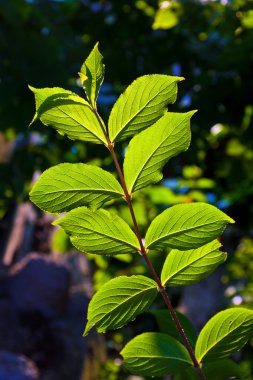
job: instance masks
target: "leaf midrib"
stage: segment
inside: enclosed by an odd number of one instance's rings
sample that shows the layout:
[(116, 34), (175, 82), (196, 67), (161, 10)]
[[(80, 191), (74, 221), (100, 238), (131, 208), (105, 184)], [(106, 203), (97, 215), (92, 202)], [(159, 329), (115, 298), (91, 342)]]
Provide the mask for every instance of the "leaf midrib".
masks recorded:
[(116, 310), (121, 307), (122, 307), (123, 304), (128, 302), (132, 300), (136, 297), (140, 295), (141, 295), (141, 294), (154, 289), (157, 289), (155, 285), (154, 283), (154, 285), (142, 290), (137, 293), (136, 293), (131, 297), (130, 297), (122, 303), (117, 305), (106, 314), (104, 314), (102, 318), (98, 322), (103, 321), (104, 317), (110, 313), (114, 312)]
[(208, 225), (217, 224), (215, 223), (222, 221), (220, 220), (215, 220), (215, 221), (204, 224), (203, 224), (196, 226), (191, 227), (184, 230), (176, 231), (172, 233), (162, 237), (160, 237), (152, 241), (146, 248), (150, 248), (152, 245), (158, 241), (161, 241), (168, 238), (168, 237), (172, 237), (181, 233), (189, 232), (190, 231), (196, 229), (200, 227), (203, 227)]
[[(107, 234), (107, 235), (104, 233), (100, 231), (94, 230), (96, 229), (91, 229), (87, 227), (84, 228), (89, 231), (96, 232), (97, 234), (108, 238), (108, 237), (112, 239), (112, 240), (117, 242), (124, 243), (124, 244), (133, 248), (138, 251), (139, 249), (139, 247), (137, 247), (132, 244), (128, 242), (115, 237), (115, 236), (112, 237), (111, 235)], [(79, 233), (75, 235), (73, 234), (72, 233), (71, 238), (74, 239), (79, 237), (80, 239), (80, 233)], [(132, 229), (131, 231), (133, 232)]]
[[(170, 132), (158, 145), (150, 154), (146, 159), (142, 166), (141, 167), (139, 171), (136, 175), (134, 180), (133, 180), (131, 188), (128, 190), (133, 191), (134, 191), (134, 187), (139, 178), (141, 174), (145, 169), (147, 165), (151, 159), (157, 151), (164, 143), (169, 138), (176, 128), (176, 126), (174, 129), (170, 131)], [(185, 120), (184, 118), (183, 122), (182, 120), (177, 127), (181, 125)]]
[(220, 253), (220, 254), (224, 253), (220, 251), (217, 251), (217, 249), (213, 249), (213, 250), (208, 252), (202, 256), (195, 259), (187, 264), (184, 265), (181, 269), (176, 272), (175, 272), (165, 281), (163, 282), (165, 283), (170, 282), (175, 276), (179, 274), (183, 271), (189, 266), (195, 263), (203, 258), (204, 258), (208, 255), (216, 251)]
[[(163, 90), (159, 91), (150, 99), (146, 102), (146, 104), (141, 107), (129, 120), (125, 122), (125, 123), (122, 127), (120, 131), (113, 137), (113, 141), (114, 140), (123, 133), (125, 129), (138, 115), (139, 114), (146, 108), (148, 104), (156, 98)], [(173, 82), (169, 84), (169, 86), (173, 83), (175, 82)]]
[[(61, 189), (53, 191), (51, 191), (47, 194), (52, 194), (62, 192), (69, 192), (67, 193), (76, 192), (80, 193), (84, 192), (88, 192), (105, 193), (110, 193), (122, 195), (124, 194), (116, 191), (112, 191), (105, 189), (99, 189), (94, 188), (84, 189), (75, 189), (71, 188), (73, 189), (61, 190)], [(34, 194), (31, 195), (33, 195), (37, 192), (35, 191), (39, 192), (38, 190), (34, 190)]]
[[(103, 143), (105, 143), (101, 137), (96, 135), (95, 133), (86, 126), (78, 121), (72, 116), (66, 112), (62, 109), (61, 110), (59, 105), (58, 107), (57, 105), (51, 108), (56, 108), (58, 111), (63, 113), (64, 115), (68, 117), (73, 121), (80, 127), (83, 128), (90, 133), (97, 139)], [(91, 112), (93, 113), (93, 111), (91, 107), (90, 107), (88, 103), (86, 103), (77, 104), (77, 105), (84, 106), (88, 107)], [(76, 101), (74, 100), (73, 100), (74, 102)], [(48, 112), (47, 110), (46, 112)], [(50, 114), (49, 115), (50, 117)]]
[(190, 362), (185, 359), (183, 359), (177, 356), (155, 356), (157, 355), (151, 356), (139, 356), (137, 357), (136, 355), (134, 356), (125, 356), (124, 359), (133, 358), (148, 358), (163, 359), (177, 359), (182, 362), (184, 362), (188, 364), (190, 364)]

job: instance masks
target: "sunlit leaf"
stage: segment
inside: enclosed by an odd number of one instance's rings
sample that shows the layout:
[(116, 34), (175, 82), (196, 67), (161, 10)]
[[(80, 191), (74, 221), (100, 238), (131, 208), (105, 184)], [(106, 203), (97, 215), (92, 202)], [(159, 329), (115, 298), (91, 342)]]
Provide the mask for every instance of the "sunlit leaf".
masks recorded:
[(145, 240), (147, 248), (157, 249), (161, 249), (165, 247), (176, 248), (182, 250), (200, 247), (201, 246), (213, 240), (222, 233), (227, 223), (233, 223), (234, 221), (224, 213), (215, 207), (205, 203), (197, 202), (195, 203), (175, 205), (166, 210), (156, 217), (151, 224), (147, 232)]
[(201, 331), (197, 340), (196, 347), (196, 356), (199, 362), (217, 360), (217, 358), (222, 359), (240, 350), (245, 344), (253, 333), (253, 311), (245, 308), (232, 308), (220, 312), (210, 319)]
[(34, 94), (36, 103), (36, 112), (32, 122), (38, 119), (47, 126), (51, 126), (57, 130), (60, 134), (65, 135), (71, 139), (86, 141), (97, 143), (107, 143), (101, 126), (96, 116), (88, 103), (82, 98), (70, 91), (65, 90), (61, 88), (47, 88), (39, 89), (29, 86), (29, 87)]
[(110, 115), (108, 124), (109, 130), (109, 136), (111, 141), (119, 141), (131, 136), (152, 125), (165, 113), (167, 105), (175, 102), (177, 94), (177, 82), (178, 82), (184, 79), (180, 77), (154, 74), (155, 75), (147, 75), (137, 78), (125, 91), (118, 99), (114, 105)]
[(71, 211), (64, 217), (55, 221), (54, 225), (60, 225), (70, 237), (72, 243), (75, 247), (84, 252), (105, 255), (113, 255), (129, 253), (133, 253), (137, 251), (139, 247), (138, 240), (133, 232), (123, 219), (102, 209), (94, 211), (85, 207), (81, 207)]
[(215, 240), (199, 248), (185, 251), (181, 251), (176, 249), (171, 250), (166, 259), (161, 274), (161, 280), (163, 285), (172, 286), (181, 286), (190, 285), (200, 281), (209, 275), (222, 263), (226, 260), (226, 253), (219, 251), (221, 244), (216, 240)]
[(108, 172), (98, 167), (79, 163), (75, 164), (63, 163), (46, 170), (40, 177), (33, 187), (30, 196), (32, 202), (45, 211), (56, 213), (70, 210), (76, 207), (85, 205), (97, 208), (101, 206), (105, 202), (112, 199), (118, 198), (123, 196), (123, 191), (117, 180)]
[(127, 150), (124, 162), (124, 171), (127, 187), (129, 192), (133, 192), (147, 186), (152, 183), (159, 182), (162, 178), (162, 174), (161, 170), (167, 161), (172, 157), (188, 149), (190, 141), (190, 118), (197, 111), (193, 111), (186, 113), (167, 113), (162, 117), (153, 125), (136, 136), (132, 139)]
[(111, 329), (116, 329), (135, 319), (136, 316), (149, 308), (158, 293), (157, 284), (152, 280), (147, 277), (141, 276), (133, 276), (129, 277), (125, 276), (121, 276), (111, 280), (101, 287), (97, 293), (93, 297), (89, 304), (88, 311), (88, 322), (85, 329), (84, 335), (87, 335), (90, 330), (95, 324), (98, 332), (105, 332)]
[(121, 352), (124, 360), (123, 365), (130, 371), (139, 375), (148, 376), (162, 376), (177, 373), (180, 369), (190, 367), (192, 363), (189, 354), (183, 345), (175, 339), (165, 334), (149, 332), (137, 336), (128, 343)]
[(98, 43), (97, 43), (85, 61), (81, 68), (81, 73), (79, 73), (82, 82), (84, 86), (87, 97), (92, 105), (95, 106), (99, 90), (104, 78), (104, 64), (102, 63), (103, 57), (99, 51), (98, 47)]

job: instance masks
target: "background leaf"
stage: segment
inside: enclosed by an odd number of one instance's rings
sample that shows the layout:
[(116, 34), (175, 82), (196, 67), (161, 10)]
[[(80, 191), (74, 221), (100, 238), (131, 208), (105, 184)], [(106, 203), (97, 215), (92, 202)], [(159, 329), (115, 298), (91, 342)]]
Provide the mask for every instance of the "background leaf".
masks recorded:
[(137, 251), (139, 246), (137, 238), (125, 221), (116, 215), (113, 215), (102, 209), (94, 211), (86, 208), (87, 207), (81, 207), (71, 211), (64, 217), (55, 221), (54, 225), (60, 225), (70, 237), (71, 241), (75, 247), (84, 252), (105, 255), (114, 255), (128, 253), (133, 253)]
[(40, 177), (35, 184), (30, 194), (30, 200), (43, 210), (49, 212), (56, 213), (70, 210), (76, 207), (85, 205), (97, 208), (101, 206), (106, 201), (121, 197), (124, 195), (122, 188), (116, 179), (108, 172), (98, 167), (79, 163), (75, 164), (67, 163), (63, 163), (46, 170)]
[(222, 263), (226, 260), (226, 253), (219, 251), (221, 244), (216, 240), (213, 241), (199, 248), (185, 251), (176, 250), (176, 249), (171, 250), (166, 259), (161, 274), (161, 280), (163, 285), (172, 286), (183, 286), (193, 284), (200, 281), (209, 275)]
[(108, 124), (109, 130), (109, 136), (112, 141), (117, 141), (125, 139), (150, 126), (164, 114), (167, 105), (175, 102), (177, 94), (177, 82), (184, 79), (180, 77), (154, 74), (155, 75), (145, 75), (136, 79), (117, 100), (113, 107), (110, 115)]
[(209, 242), (222, 233), (227, 223), (233, 223), (234, 221), (224, 213), (215, 207), (205, 203), (200, 202), (175, 205), (166, 210), (156, 217), (151, 224), (147, 232), (145, 240), (147, 248), (157, 249), (161, 249), (165, 247), (176, 248), (181, 250), (195, 248)]
[(84, 99), (69, 91), (59, 88), (49, 88), (37, 89), (30, 86), (29, 88), (34, 92), (36, 104), (36, 112), (32, 122), (39, 118), (44, 125), (51, 126), (57, 130), (60, 134), (65, 135), (71, 139), (76, 140), (87, 141), (97, 143), (107, 143), (101, 127), (96, 117), (89, 104)]
[(241, 349), (253, 333), (253, 311), (245, 308), (233, 308), (220, 312), (210, 319), (201, 331), (197, 340), (196, 347), (196, 356), (199, 362), (221, 359), (225, 358)]
[(87, 97), (92, 105), (95, 106), (99, 90), (104, 78), (104, 64), (102, 63), (103, 57), (98, 49), (98, 43), (97, 43), (85, 61), (81, 68), (81, 73), (79, 73), (81, 80), (83, 83)]
[[(227, 359), (217, 360), (206, 364), (202, 367), (206, 380), (226, 380), (230, 379), (237, 380), (252, 380), (250, 374), (246, 371), (239, 365), (231, 360)], [(199, 380), (199, 376), (194, 368), (190, 368), (178, 373), (172, 380)]]
[(153, 125), (136, 136), (131, 140), (125, 156), (124, 165), (124, 173), (127, 186), (129, 192), (133, 192), (147, 186), (152, 183), (159, 182), (162, 178), (161, 170), (166, 162), (172, 157), (183, 151), (187, 150), (190, 142), (190, 118), (197, 111), (192, 111), (187, 113), (167, 113), (162, 117)]
[[(179, 341), (181, 341), (181, 337), (169, 312), (167, 309), (160, 309), (158, 310), (150, 310), (149, 313), (151, 313), (156, 319), (160, 332), (165, 333), (171, 336)], [(179, 320), (189, 340), (192, 347), (194, 347), (196, 342), (197, 337), (196, 336), (196, 332), (192, 324), (186, 316), (181, 313), (177, 311), (176, 313)]]
[[(174, 376), (173, 380), (199, 380), (199, 376), (195, 368), (188, 368), (188, 369), (181, 371), (180, 371)], [(207, 378), (206, 380), (208, 380)], [(212, 380), (214, 380), (213, 378)]]
[(139, 375), (148, 376), (162, 376), (175, 373), (179, 371), (179, 369), (186, 368), (191, 366), (191, 360), (187, 351), (184, 346), (175, 339), (165, 334), (149, 332), (150, 333), (144, 333), (136, 337), (127, 344), (121, 352), (124, 359), (123, 364), (128, 370)]
[(93, 297), (89, 304), (88, 311), (88, 322), (85, 329), (84, 335), (86, 335), (95, 324), (98, 332), (105, 332), (111, 329), (119, 328), (123, 326), (127, 323), (133, 320), (136, 316), (149, 308), (158, 293), (157, 286), (155, 282), (147, 277), (139, 275), (129, 277), (125, 276), (121, 276), (111, 280), (104, 285)]
[(236, 380), (246, 380), (246, 379), (250, 380), (251, 376), (249, 378), (247, 372), (242, 369), (240, 365), (239, 365), (233, 361), (228, 359), (224, 359), (222, 360), (218, 360), (213, 362), (207, 363), (204, 365), (203, 369), (206, 376), (207, 380), (226, 380), (229, 378)]

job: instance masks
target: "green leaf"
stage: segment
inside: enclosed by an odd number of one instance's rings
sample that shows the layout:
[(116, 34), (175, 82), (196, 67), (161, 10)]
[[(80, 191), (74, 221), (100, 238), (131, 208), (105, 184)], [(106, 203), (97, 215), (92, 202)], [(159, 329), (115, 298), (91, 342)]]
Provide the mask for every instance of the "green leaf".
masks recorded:
[(180, 4), (176, 2), (171, 3), (167, 3), (172, 5), (167, 7), (159, 9), (156, 13), (152, 27), (152, 28), (156, 30), (159, 29), (170, 29), (174, 27), (178, 24), (179, 20), (179, 16), (181, 8), (181, 4)]
[(85, 61), (81, 68), (81, 73), (79, 73), (82, 82), (84, 86), (87, 97), (92, 105), (96, 108), (96, 101), (100, 87), (103, 81), (104, 77), (104, 64), (102, 63), (103, 57), (99, 51), (98, 47), (98, 43), (97, 43)]
[(109, 137), (112, 142), (125, 139), (150, 126), (162, 116), (165, 112), (167, 105), (175, 102), (177, 94), (177, 83), (185, 78), (163, 75), (145, 75), (135, 80), (125, 91), (119, 98), (114, 105), (110, 115), (108, 124), (109, 130)]
[[(160, 332), (165, 333), (180, 341), (181, 341), (181, 337), (171, 316), (168, 310), (166, 309), (160, 309), (158, 310), (150, 310), (149, 313), (151, 313), (156, 319)], [(177, 311), (176, 313), (179, 320), (189, 340), (192, 347), (194, 347), (196, 342), (196, 333), (194, 328), (192, 324), (186, 316), (181, 313)]]
[(105, 255), (113, 255), (129, 253), (135, 253), (139, 248), (138, 239), (125, 221), (116, 215), (113, 215), (106, 211), (101, 209), (96, 211), (91, 210), (85, 207), (81, 207), (71, 211), (64, 217), (54, 222), (53, 224), (61, 226), (70, 237), (72, 244), (78, 249), (84, 252)]
[(217, 360), (217, 358), (222, 359), (238, 351), (242, 348), (253, 333), (253, 311), (245, 308), (233, 308), (220, 312), (210, 319), (199, 334), (196, 345), (196, 356), (199, 362)]
[[(191, 367), (192, 368), (186, 368), (188, 369), (178, 372), (173, 378), (173, 380), (198, 380), (200, 379), (198, 374), (195, 368)], [(211, 379), (214, 380), (214, 379), (215, 378)], [(210, 379), (205, 379), (208, 380)]]
[(88, 322), (85, 329), (84, 335), (87, 335), (90, 330), (95, 324), (98, 332), (105, 332), (111, 329), (116, 329), (121, 327), (133, 320), (136, 316), (149, 308), (158, 293), (157, 286), (155, 282), (147, 277), (139, 275), (129, 277), (123, 276), (113, 279), (105, 284), (93, 297), (89, 304), (88, 311)]
[(188, 149), (191, 135), (190, 132), (190, 118), (197, 111), (192, 111), (187, 113), (170, 113), (168, 112), (153, 125), (136, 136), (131, 141), (127, 150), (124, 162), (124, 173), (127, 186), (129, 192), (133, 192), (147, 186), (152, 183), (159, 182), (162, 178), (161, 170), (166, 162), (172, 157)]
[(161, 249), (167, 247), (180, 249), (180, 250), (196, 248), (201, 246), (211, 241), (222, 233), (227, 223), (232, 223), (235, 221), (215, 207), (205, 203), (197, 202), (195, 203), (181, 204), (173, 206), (163, 212), (154, 219), (147, 232), (145, 240), (146, 242), (146, 247), (150, 249)]
[(199, 248), (185, 251), (171, 250), (167, 257), (162, 270), (161, 279), (163, 285), (172, 286), (181, 286), (190, 285), (200, 281), (212, 273), (216, 268), (219, 265), (226, 260), (226, 253), (219, 251), (221, 244), (216, 240), (215, 240)]
[(175, 339), (165, 334), (149, 332), (150, 333), (144, 333), (136, 337), (127, 344), (121, 352), (124, 360), (123, 365), (130, 371), (139, 375), (148, 376), (162, 376), (177, 373), (180, 369), (189, 367), (192, 363), (189, 355), (184, 346)]
[[(106, 144), (107, 142), (100, 124), (96, 116), (87, 101), (70, 91), (65, 90), (61, 88), (49, 88), (37, 89), (30, 86), (29, 87), (35, 96), (36, 106), (36, 112), (32, 122), (38, 119), (47, 126), (51, 126), (57, 130), (60, 134), (65, 135), (71, 139), (75, 140), (79, 140)], [(103, 124), (102, 120), (100, 119), (101, 123)]]
[[(241, 368), (241, 366), (231, 360), (227, 359), (217, 360), (206, 364), (202, 367), (206, 380), (226, 380), (230, 379), (237, 380), (248, 380), (252, 379), (250, 375), (245, 370)], [(188, 368), (188, 369), (177, 374), (172, 380), (199, 380), (199, 376), (197, 372), (194, 368)]]
[(205, 364), (203, 368), (204, 372), (205, 375), (207, 380), (227, 380), (228, 378), (232, 378), (235, 380), (237, 379), (242, 380), (246, 380), (248, 377), (246, 372), (242, 370), (242, 368), (236, 363), (231, 360), (227, 359), (222, 359), (224, 360), (219, 360)]
[(98, 167), (79, 163), (75, 164), (67, 163), (63, 163), (46, 170), (40, 177), (30, 193), (30, 197), (33, 203), (43, 210), (48, 212), (57, 213), (70, 210), (76, 207), (85, 205), (97, 208), (101, 206), (106, 201), (121, 197), (124, 195), (122, 188), (116, 179), (108, 172)]

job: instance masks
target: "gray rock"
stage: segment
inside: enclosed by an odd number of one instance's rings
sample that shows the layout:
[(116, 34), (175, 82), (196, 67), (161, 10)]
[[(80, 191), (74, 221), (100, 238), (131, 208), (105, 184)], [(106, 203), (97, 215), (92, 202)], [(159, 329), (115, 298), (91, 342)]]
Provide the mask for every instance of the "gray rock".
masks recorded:
[(61, 260), (48, 256), (42, 256), (32, 252), (17, 264), (13, 266), (10, 272), (8, 280), (8, 290), (10, 299), (17, 310), (24, 313), (37, 312), (41, 313), (44, 317), (51, 318), (59, 316), (65, 309), (67, 305), (70, 280), (70, 272), (65, 262)]
[(0, 380), (35, 380), (39, 378), (39, 374), (37, 368), (33, 362), (29, 359), (22, 355), (12, 353), (5, 351), (0, 351)]

